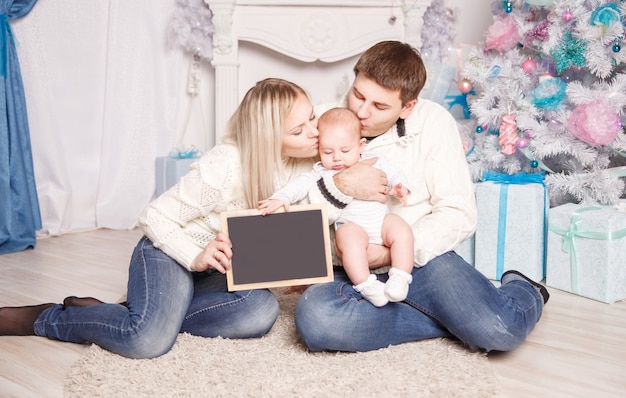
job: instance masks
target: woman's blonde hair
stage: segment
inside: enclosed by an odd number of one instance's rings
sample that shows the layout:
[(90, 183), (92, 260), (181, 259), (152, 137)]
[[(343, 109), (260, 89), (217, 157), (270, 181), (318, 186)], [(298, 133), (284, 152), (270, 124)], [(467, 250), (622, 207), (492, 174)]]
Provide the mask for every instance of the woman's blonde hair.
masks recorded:
[(307, 96), (306, 92), (296, 84), (278, 78), (269, 78), (258, 82), (248, 91), (228, 122), (227, 131), (224, 141), (235, 145), (240, 149), (243, 178), (244, 204), (249, 208), (257, 208), (259, 200), (265, 199), (271, 196), (278, 187), (278, 179), (284, 171), (285, 165), (281, 154), (283, 133), (286, 129), (285, 120), (299, 96)]

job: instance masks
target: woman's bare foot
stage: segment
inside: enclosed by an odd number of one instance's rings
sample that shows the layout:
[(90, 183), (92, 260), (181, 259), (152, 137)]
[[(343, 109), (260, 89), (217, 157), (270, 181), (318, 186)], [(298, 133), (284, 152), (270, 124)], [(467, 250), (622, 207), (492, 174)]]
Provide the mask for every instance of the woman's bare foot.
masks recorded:
[(65, 298), (63, 304), (64, 308), (71, 306), (85, 307), (99, 304), (103, 304), (104, 302), (95, 298), (91, 297), (81, 297), (72, 296)]
[(0, 308), (0, 336), (6, 336), (10, 335), (17, 336), (26, 336), (35, 335), (34, 330), (34, 322), (43, 311), (56, 304), (52, 303), (47, 303), (33, 306), (13, 307), (4, 307)]

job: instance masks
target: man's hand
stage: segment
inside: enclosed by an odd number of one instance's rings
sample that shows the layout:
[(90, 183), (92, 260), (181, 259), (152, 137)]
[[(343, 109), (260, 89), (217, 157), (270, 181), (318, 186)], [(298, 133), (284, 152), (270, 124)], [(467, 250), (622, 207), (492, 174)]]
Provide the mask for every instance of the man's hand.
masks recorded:
[(335, 185), (342, 193), (357, 199), (375, 201), (386, 203), (388, 190), (388, 182), (386, 174), (381, 170), (371, 166), (377, 161), (377, 157), (361, 161), (346, 169), (334, 175), (333, 177)]

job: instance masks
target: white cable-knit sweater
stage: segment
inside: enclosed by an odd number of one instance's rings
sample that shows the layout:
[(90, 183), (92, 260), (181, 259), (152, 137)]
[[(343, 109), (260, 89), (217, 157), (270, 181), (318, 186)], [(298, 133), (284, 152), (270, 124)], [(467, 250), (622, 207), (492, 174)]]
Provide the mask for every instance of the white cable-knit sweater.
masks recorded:
[[(222, 144), (213, 148), (190, 166), (190, 171), (179, 180), (179, 182), (148, 205), (139, 218), (139, 225), (145, 235), (159, 248), (187, 269), (195, 258), (217, 234), (221, 229), (220, 212), (225, 211), (239, 210), (244, 208), (243, 199), (241, 162), (238, 148), (233, 145)], [(280, 179), (282, 185), (289, 179), (310, 170), (313, 164), (311, 160), (304, 160), (284, 171), (287, 176)]]

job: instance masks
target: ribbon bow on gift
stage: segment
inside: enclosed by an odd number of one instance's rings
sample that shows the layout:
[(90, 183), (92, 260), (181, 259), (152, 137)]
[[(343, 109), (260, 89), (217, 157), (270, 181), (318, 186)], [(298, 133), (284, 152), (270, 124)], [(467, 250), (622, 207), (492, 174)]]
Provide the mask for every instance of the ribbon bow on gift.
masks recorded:
[(588, 211), (601, 210), (602, 208), (594, 206), (582, 208), (575, 211), (571, 217), (569, 226), (566, 228), (561, 227), (550, 222), (547, 229), (563, 236), (562, 251), (570, 255), (571, 280), (572, 292), (579, 294), (580, 292), (579, 282), (578, 263), (575, 241), (575, 237), (599, 240), (612, 240), (626, 237), (626, 228), (613, 231), (587, 231), (581, 230), (582, 219), (581, 214)]
[(190, 159), (195, 158), (200, 156), (201, 152), (194, 146), (189, 146), (191, 147), (179, 148), (174, 148), (170, 153), (170, 157), (176, 159)]

